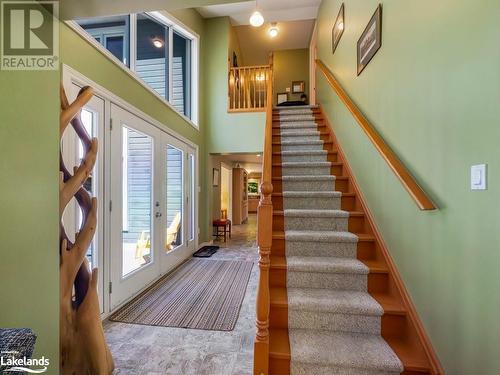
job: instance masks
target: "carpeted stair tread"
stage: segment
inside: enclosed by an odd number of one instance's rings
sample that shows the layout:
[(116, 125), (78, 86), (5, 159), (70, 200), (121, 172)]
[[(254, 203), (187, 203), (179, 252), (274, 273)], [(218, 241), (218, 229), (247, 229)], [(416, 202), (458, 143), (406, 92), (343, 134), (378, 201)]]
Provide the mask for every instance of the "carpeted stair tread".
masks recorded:
[(317, 136), (321, 133), (320, 132), (316, 130), (311, 130), (306, 129), (302, 130), (292, 130), (282, 131), (281, 133), (281, 137), (292, 137), (311, 136)]
[(296, 139), (293, 139), (289, 140), (282, 140), (280, 143), (283, 145), (323, 145), (323, 140), (317, 139), (319, 140), (306, 140)]
[(384, 311), (378, 302), (367, 293), (365, 292), (307, 288), (287, 288), (288, 306), (289, 310), (297, 310), (319, 312), (340, 313), (358, 315), (369, 315), (382, 316)]
[(342, 210), (320, 209), (285, 209), (283, 212), (285, 217), (318, 218), (349, 218), (349, 212)]
[(358, 236), (350, 232), (332, 231), (296, 231), (290, 230), (285, 232), (285, 237), (286, 241), (311, 242), (345, 242), (354, 243), (358, 242)]
[(280, 152), (275, 153), (277, 154), (281, 154), (281, 156), (289, 156), (318, 155), (328, 155), (328, 151), (320, 149), (318, 150), (284, 150)]
[(289, 271), (304, 272), (326, 273), (345, 274), (358, 274), (365, 275), (369, 273), (369, 269), (365, 264), (358, 260), (353, 258), (320, 257), (287, 256), (287, 267)]
[(281, 176), (281, 180), (284, 181), (335, 181), (336, 177), (337, 176), (329, 175), (293, 175), (289, 176)]
[(292, 110), (311, 109), (318, 109), (319, 107), (318, 105), (314, 105), (308, 104), (310, 105), (303, 105), (283, 106), (275, 106), (274, 105), (273, 110), (281, 112), (283, 111)]
[[(282, 130), (286, 130), (291, 129), (289, 130), (306, 129), (312, 129), (317, 130), (317, 125), (315, 122), (311, 121), (308, 121), (304, 122), (292, 122), (280, 125), (279, 128)], [(274, 127), (277, 128), (279, 127)]]
[(328, 161), (322, 161), (306, 162), (302, 162), (296, 161), (298, 162), (292, 161), (294, 162), (282, 162), (281, 165), (282, 168), (292, 168), (297, 167), (295, 168), (312, 167), (329, 167), (333, 164), (332, 163)]
[(342, 194), (341, 192), (335, 191), (285, 191), (284, 190), (283, 195), (284, 198), (288, 197), (293, 198), (333, 198), (340, 198)]
[(316, 117), (312, 114), (306, 115), (308, 114), (291, 114), (281, 115), (280, 113), (280, 117), (279, 120), (281, 123), (286, 122), (290, 122), (299, 121), (303, 122), (304, 121), (314, 121)]
[(399, 373), (403, 371), (403, 365), (394, 352), (384, 340), (378, 335), (336, 332), (329, 332), (314, 330), (291, 329), (289, 332), (291, 355), (293, 362), (330, 366), (336, 368), (346, 368), (361, 369)]

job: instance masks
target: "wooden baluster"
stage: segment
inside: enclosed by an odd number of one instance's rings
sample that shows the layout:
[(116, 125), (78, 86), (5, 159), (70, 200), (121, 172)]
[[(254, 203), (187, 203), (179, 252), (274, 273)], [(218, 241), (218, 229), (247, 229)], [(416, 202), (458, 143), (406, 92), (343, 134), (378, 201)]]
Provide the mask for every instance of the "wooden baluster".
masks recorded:
[(254, 69), (253, 72), (254, 77), (253, 84), (253, 93), (252, 108), (256, 108), (256, 86), (258, 81), (257, 80), (258, 76), (257, 74), (258, 70), (256, 69)]

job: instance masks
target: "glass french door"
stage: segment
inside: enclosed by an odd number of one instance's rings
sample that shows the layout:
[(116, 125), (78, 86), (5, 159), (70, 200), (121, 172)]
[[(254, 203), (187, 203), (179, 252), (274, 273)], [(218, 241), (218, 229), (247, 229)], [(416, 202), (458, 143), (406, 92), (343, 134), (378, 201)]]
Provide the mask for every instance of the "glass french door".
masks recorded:
[(165, 274), (181, 262), (195, 250), (195, 197), (194, 193), (196, 180), (195, 151), (183, 142), (165, 133), (162, 136), (161, 146), (162, 170), (161, 178), (162, 182), (161, 200), (162, 216), (162, 230), (164, 234), (162, 240), (160, 272)]
[(158, 177), (161, 163), (158, 157), (158, 144), (161, 137), (161, 131), (140, 118), (121, 108), (111, 104), (111, 118), (112, 122), (110, 168), (111, 172), (110, 189), (111, 194), (110, 209), (110, 226), (111, 262), (110, 278), (111, 282), (110, 301), (111, 309), (119, 305), (155, 279), (159, 274), (159, 261), (155, 249), (161, 240), (159, 236), (159, 221), (161, 217), (159, 189), (161, 185)]
[(195, 214), (196, 154), (190, 147), (142, 119), (119, 107), (111, 104), (111, 178), (110, 182), (111, 206), (110, 220), (111, 240), (111, 283), (110, 304), (112, 309), (124, 302), (160, 276), (174, 268), (194, 251), (196, 234), (195, 229), (196, 223)]

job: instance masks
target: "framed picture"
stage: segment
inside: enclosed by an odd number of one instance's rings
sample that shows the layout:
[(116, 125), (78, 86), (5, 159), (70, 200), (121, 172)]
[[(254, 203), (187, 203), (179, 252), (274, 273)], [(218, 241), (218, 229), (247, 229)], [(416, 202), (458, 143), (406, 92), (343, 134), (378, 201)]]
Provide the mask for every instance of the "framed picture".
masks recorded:
[(215, 168), (213, 168), (213, 185), (214, 187), (218, 187), (219, 185), (219, 169)]
[(297, 93), (304, 93), (305, 89), (305, 82), (303, 81), (292, 81), (292, 93), (296, 94)]
[(380, 3), (362, 34), (357, 43), (357, 75), (359, 75), (380, 48), (382, 43), (382, 6)]
[(334, 53), (341, 38), (343, 34), (345, 26), (344, 21), (344, 3), (342, 3), (338, 14), (335, 21), (332, 31), (332, 54)]
[(288, 101), (288, 93), (284, 92), (286, 93), (278, 93), (277, 96), (277, 102), (278, 106), (280, 104)]
[(256, 181), (249, 181), (248, 184), (248, 191), (249, 195), (258, 195), (259, 190), (258, 187), (259, 183)]

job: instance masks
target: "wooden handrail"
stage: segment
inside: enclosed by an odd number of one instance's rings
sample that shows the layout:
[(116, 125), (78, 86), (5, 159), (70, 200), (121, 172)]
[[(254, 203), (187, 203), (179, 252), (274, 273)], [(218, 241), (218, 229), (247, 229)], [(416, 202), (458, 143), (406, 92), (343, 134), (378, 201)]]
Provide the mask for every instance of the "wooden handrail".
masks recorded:
[(259, 278), (256, 302), (256, 335), (254, 345), (254, 375), (267, 375), (269, 364), (269, 320), (270, 302), (269, 279), (270, 257), (272, 242), (272, 232), (273, 210), (271, 196), (273, 191), (272, 180), (272, 121), (273, 103), (272, 99), (273, 81), (273, 58), (271, 54), (270, 61), (269, 76), (267, 82), (266, 125), (265, 125), (262, 179), (260, 187), (260, 200), (257, 212), (257, 242), (259, 250)]
[(321, 60), (316, 59), (316, 64), (323, 74), (330, 85), (354, 117), (360, 126), (400, 181), (421, 210), (434, 210), (438, 208), (419, 185), (409, 171), (372, 125), (353, 102), (328, 68)]

